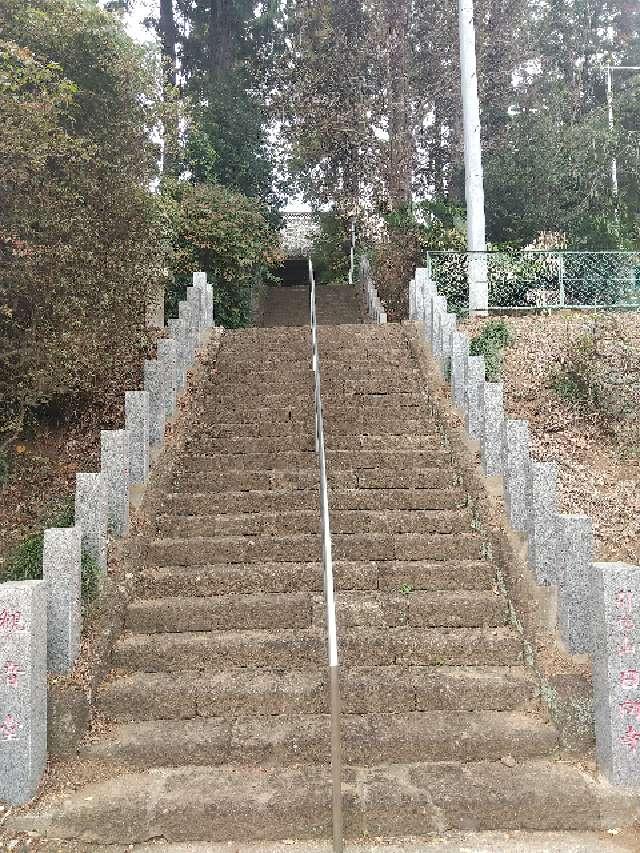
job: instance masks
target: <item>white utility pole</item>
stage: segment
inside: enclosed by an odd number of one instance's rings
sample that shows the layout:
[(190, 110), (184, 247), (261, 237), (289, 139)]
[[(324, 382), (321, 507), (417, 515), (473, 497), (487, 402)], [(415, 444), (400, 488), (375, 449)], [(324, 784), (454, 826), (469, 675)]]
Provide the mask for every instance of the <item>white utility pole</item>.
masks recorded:
[(468, 275), (470, 316), (486, 316), (488, 312), (488, 267), (486, 249), (485, 209), (482, 160), (480, 112), (478, 89), (473, 0), (459, 0), (460, 65), (461, 69), (461, 85), (463, 109), (465, 177), (465, 194), (467, 205), (467, 246), (469, 253)]

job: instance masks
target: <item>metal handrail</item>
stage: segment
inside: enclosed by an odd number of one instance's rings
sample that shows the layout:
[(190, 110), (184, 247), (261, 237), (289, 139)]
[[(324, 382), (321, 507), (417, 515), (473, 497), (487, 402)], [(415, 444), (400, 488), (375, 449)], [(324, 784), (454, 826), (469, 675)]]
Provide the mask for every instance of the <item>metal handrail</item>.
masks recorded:
[(327, 634), (327, 648), (329, 675), (329, 689), (331, 724), (331, 753), (333, 848), (336, 853), (343, 853), (342, 773), (340, 719), (339, 667), (337, 643), (335, 596), (333, 574), (332, 549), (329, 510), (321, 387), (320, 363), (318, 345), (316, 295), (316, 285), (312, 261), (309, 258), (310, 308), (312, 343), (312, 362), (315, 384), (315, 439), (320, 471), (320, 500), (322, 547)]

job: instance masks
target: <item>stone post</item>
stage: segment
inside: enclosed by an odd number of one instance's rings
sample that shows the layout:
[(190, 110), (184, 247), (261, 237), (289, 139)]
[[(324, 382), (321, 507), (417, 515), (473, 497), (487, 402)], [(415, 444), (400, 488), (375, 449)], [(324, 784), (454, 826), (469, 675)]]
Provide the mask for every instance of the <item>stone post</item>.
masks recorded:
[(174, 340), (166, 339), (162, 339), (157, 341), (157, 352), (158, 360), (162, 365), (164, 391), (165, 411), (165, 419), (171, 419), (175, 413), (177, 393), (177, 346)]
[(592, 568), (593, 552), (593, 528), (592, 519), (585, 515), (558, 514), (557, 518), (558, 544), (558, 620), (561, 637), (570, 651), (575, 654), (593, 652), (593, 639), (592, 608), (594, 573)]
[(68, 673), (73, 667), (80, 653), (81, 637), (81, 534), (77, 527), (56, 529), (47, 529), (44, 533), (43, 566), (43, 579), (47, 585), (47, 623), (48, 627), (47, 660), (49, 671), (59, 674)]
[(457, 327), (457, 316), (453, 313), (446, 313), (441, 320), (441, 327), (440, 331), (441, 337), (440, 343), (441, 359), (441, 369), (444, 377), (446, 377), (452, 354), (452, 343), (451, 338)]
[(636, 788), (640, 788), (640, 567), (621, 563), (594, 563), (593, 606), (594, 652), (592, 669), (596, 739), (596, 752), (599, 767), (611, 784)]
[(528, 467), (527, 492), (528, 518), (529, 562), (536, 575), (537, 582), (542, 585), (556, 585), (558, 581), (557, 560), (557, 518), (556, 497), (557, 463), (531, 461)]
[(213, 287), (207, 280), (207, 272), (193, 272), (193, 286), (201, 291), (202, 295), (203, 315), (203, 321), (201, 325), (206, 328), (214, 326), (213, 311)]
[(503, 460), (502, 443), (504, 416), (503, 383), (495, 383), (483, 382), (483, 424), (481, 442), (481, 459), (483, 472), (487, 477), (497, 476), (503, 473)]
[(101, 471), (106, 482), (107, 490), (108, 516), (108, 530), (118, 536), (126, 536), (129, 528), (129, 442), (126, 428), (119, 430), (101, 430)]
[(469, 348), (470, 344), (468, 336), (464, 333), (455, 331), (451, 337), (451, 378), (452, 394), (455, 405), (459, 410), (463, 411), (465, 403), (465, 379), (466, 363), (469, 357)]
[(45, 768), (47, 759), (47, 585), (43, 580), (0, 583), (0, 800), (15, 805), (20, 805), (29, 801), (35, 794)]
[(424, 300), (425, 296), (424, 289), (421, 282), (417, 278), (414, 280), (415, 296), (415, 320), (418, 322), (423, 322), (424, 312)]
[(528, 529), (528, 514), (527, 493), (528, 471), (530, 461), (529, 452), (529, 429), (528, 422), (524, 420), (510, 420), (504, 420), (502, 437), (503, 453), (504, 483), (504, 498), (505, 510), (512, 527), (520, 533), (526, 533)]
[(149, 439), (151, 446), (160, 445), (164, 442), (165, 422), (165, 410), (163, 366), (161, 362), (154, 360), (144, 360), (144, 386), (149, 395)]
[(185, 335), (184, 339), (186, 360), (185, 365), (187, 372), (194, 361), (197, 344), (197, 340), (193, 332), (193, 317), (192, 319), (193, 310), (192, 305), (186, 301), (179, 302), (179, 319), (183, 321), (185, 325)]
[(474, 440), (481, 441), (483, 432), (483, 389), (485, 382), (485, 361), (483, 356), (470, 356), (467, 360), (467, 370), (465, 380), (465, 427), (470, 437)]
[(433, 282), (430, 282), (429, 287), (425, 295), (424, 306), (425, 337), (430, 348), (433, 348), (432, 340), (433, 330), (433, 321), (434, 303), (437, 304), (436, 302), (438, 295)]
[(167, 325), (169, 329), (172, 339), (176, 344), (176, 387), (178, 392), (183, 389), (185, 382), (186, 364), (185, 345), (184, 341), (185, 327), (184, 321), (179, 319), (174, 319), (169, 321)]
[(131, 485), (142, 485), (147, 481), (149, 473), (149, 395), (147, 391), (126, 391), (125, 396), (125, 426), (127, 433), (127, 439), (129, 451), (129, 481)]
[(446, 297), (436, 295), (432, 301), (432, 321), (431, 340), (432, 354), (437, 361), (440, 361), (442, 354), (442, 349), (441, 345), (442, 335), (441, 331), (444, 317), (447, 313), (447, 301)]
[(413, 278), (409, 283), (409, 320), (414, 322), (417, 318), (417, 305), (416, 282)]
[(191, 306), (192, 310), (191, 315), (191, 330), (195, 343), (195, 348), (198, 349), (200, 342), (200, 335), (203, 325), (203, 314), (202, 293), (200, 289), (191, 287), (187, 289), (187, 301)]
[(107, 570), (107, 542), (108, 508), (106, 481), (102, 474), (92, 473), (77, 473), (76, 478), (75, 509), (75, 522), (81, 533), (83, 551), (93, 559), (105, 574)]

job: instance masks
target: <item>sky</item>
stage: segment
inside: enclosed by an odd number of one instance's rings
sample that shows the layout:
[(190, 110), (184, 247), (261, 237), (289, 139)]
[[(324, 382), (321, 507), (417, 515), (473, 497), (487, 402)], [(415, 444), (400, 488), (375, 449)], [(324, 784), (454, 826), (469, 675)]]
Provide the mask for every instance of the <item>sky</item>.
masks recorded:
[(157, 0), (135, 0), (132, 4), (133, 9), (132, 13), (128, 16), (127, 27), (129, 34), (138, 41), (147, 41), (150, 37), (150, 35), (143, 25), (143, 21), (151, 12), (155, 12), (158, 5)]

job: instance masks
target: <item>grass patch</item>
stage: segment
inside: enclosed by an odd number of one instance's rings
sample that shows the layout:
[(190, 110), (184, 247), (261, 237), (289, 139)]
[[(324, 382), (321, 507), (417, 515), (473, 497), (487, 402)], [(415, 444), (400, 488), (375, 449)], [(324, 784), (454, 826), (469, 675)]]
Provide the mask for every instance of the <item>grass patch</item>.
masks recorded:
[[(42, 580), (43, 565), (44, 529), (71, 527), (75, 522), (75, 511), (73, 499), (68, 499), (61, 504), (55, 512), (45, 523), (42, 530), (27, 537), (10, 552), (4, 565), (0, 582), (31, 580)], [(84, 608), (93, 601), (97, 595), (100, 587), (101, 569), (92, 557), (83, 552), (81, 560), (81, 599)]]
[(504, 357), (504, 351), (512, 342), (511, 334), (505, 321), (501, 319), (496, 319), (488, 322), (483, 328), (480, 333), (471, 339), (470, 348), (470, 356), (483, 356), (485, 360), (485, 377), (488, 382), (499, 382), (502, 376)]

